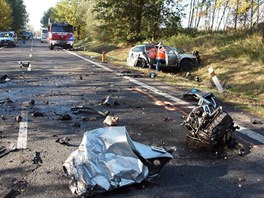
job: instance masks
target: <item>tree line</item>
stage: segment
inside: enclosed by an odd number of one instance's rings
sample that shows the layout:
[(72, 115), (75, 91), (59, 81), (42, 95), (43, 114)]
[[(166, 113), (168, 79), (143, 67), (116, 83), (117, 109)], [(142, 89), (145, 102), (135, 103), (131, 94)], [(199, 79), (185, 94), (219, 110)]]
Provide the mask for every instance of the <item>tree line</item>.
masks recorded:
[(230, 29), (235, 29), (233, 30), (242, 29), (250, 29), (257, 28), (262, 21), (263, 24), (264, 10), (264, 0), (190, 0), (189, 4), (189, 8), (188, 27), (191, 28), (201, 29), (202, 28), (206, 30), (212, 31), (216, 31)]
[(183, 30), (182, 24), (189, 29), (203, 29), (209, 31), (215, 31), (231, 29), (252, 29), (263, 21), (264, 9), (264, 0), (191, 0), (187, 1), (181, 0), (60, 0), (56, 5), (45, 12), (41, 20), (41, 24), (46, 28), (48, 21), (48, 17), (55, 21), (65, 21), (75, 26), (76, 30), (77, 38), (84, 38), (97, 39), (101, 41), (117, 41), (134, 42), (146, 40), (156, 40), (161, 37), (168, 37), (174, 35)]
[(10, 30), (18, 32), (26, 28), (28, 20), (28, 15), (26, 11), (26, 7), (24, 4), (23, 0), (0, 0), (0, 20), (1, 18), (0, 27), (0, 31), (5, 31)]

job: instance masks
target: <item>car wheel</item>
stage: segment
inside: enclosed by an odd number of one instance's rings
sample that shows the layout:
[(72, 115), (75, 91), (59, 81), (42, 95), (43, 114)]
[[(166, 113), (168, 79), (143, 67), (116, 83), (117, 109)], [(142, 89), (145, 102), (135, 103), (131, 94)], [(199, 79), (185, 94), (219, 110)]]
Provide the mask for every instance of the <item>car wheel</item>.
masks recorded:
[(51, 51), (52, 50), (54, 49), (54, 45), (50, 45), (49, 47)]
[(193, 69), (194, 65), (190, 60), (182, 60), (180, 64), (180, 67), (181, 71), (186, 72), (191, 71)]
[(147, 63), (145, 59), (139, 58), (137, 62), (136, 66), (143, 68), (147, 67)]

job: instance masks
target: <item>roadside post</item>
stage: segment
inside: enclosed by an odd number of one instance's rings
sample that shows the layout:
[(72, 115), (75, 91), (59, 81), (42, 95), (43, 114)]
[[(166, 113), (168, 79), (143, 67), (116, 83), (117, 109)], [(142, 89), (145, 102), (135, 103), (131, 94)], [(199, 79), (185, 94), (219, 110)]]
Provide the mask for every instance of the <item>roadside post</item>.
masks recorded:
[(218, 79), (217, 76), (212, 67), (211, 66), (208, 70), (211, 76), (213, 81), (217, 88), (219, 93), (223, 93), (224, 92), (223, 88)]
[(101, 62), (104, 63), (106, 62), (106, 53), (103, 49), (102, 53), (102, 57)]

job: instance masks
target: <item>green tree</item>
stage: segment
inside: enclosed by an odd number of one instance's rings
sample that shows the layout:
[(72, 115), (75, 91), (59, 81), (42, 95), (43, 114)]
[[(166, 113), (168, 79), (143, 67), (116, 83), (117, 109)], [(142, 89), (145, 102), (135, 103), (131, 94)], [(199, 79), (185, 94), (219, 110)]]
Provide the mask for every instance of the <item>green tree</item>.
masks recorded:
[(181, 24), (179, 24), (181, 13), (181, 11), (175, 1), (171, 0), (132, 0), (128, 1), (120, 0), (97, 0), (94, 10), (97, 14), (97, 18), (100, 22), (99, 29), (98, 33), (107, 32), (108, 38), (111, 38), (115, 40), (122, 40), (130, 42), (134, 42), (139, 41), (145, 39), (151, 39), (155, 40), (159, 38), (164, 32), (168, 33), (171, 31), (163, 31), (170, 29), (170, 30), (175, 29)]
[(12, 10), (12, 19), (13, 19), (11, 27), (12, 27), (12, 30), (17, 31), (19, 31), (25, 28), (27, 28), (26, 27), (28, 20), (28, 15), (26, 11), (26, 6), (24, 4), (23, 0), (7, 0)]
[(52, 15), (54, 11), (53, 12), (53, 8), (50, 8), (46, 11), (45, 11), (42, 17), (40, 22), (42, 26), (43, 27), (47, 27), (48, 25), (48, 21), (49, 19)]
[(67, 22), (75, 27), (77, 31), (77, 37), (80, 38), (81, 33), (82, 29), (84, 26), (84, 20), (81, 18), (84, 16), (81, 16), (77, 13), (79, 13), (80, 5), (80, 0), (62, 0), (56, 4), (53, 10), (51, 17), (54, 21), (60, 21)]
[(0, 16), (1, 20), (0, 25), (0, 30), (4, 31), (5, 30), (9, 30), (11, 28), (12, 20), (12, 11), (9, 5), (6, 1), (7, 0), (0, 0)]

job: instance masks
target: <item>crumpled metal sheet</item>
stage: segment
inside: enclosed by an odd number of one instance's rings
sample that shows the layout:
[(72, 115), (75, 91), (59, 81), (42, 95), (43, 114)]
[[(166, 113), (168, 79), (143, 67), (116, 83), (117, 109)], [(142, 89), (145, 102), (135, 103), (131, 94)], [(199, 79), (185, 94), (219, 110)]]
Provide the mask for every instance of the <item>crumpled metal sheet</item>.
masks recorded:
[(101, 128), (86, 132), (78, 149), (70, 155), (63, 165), (65, 172), (71, 177), (70, 188), (72, 192), (78, 195), (88, 195), (97, 192), (103, 192), (134, 183), (140, 183), (147, 177), (149, 172), (147, 166), (144, 165), (134, 153), (131, 148), (134, 147), (133, 143), (127, 133), (125, 127), (109, 127), (105, 128)]

